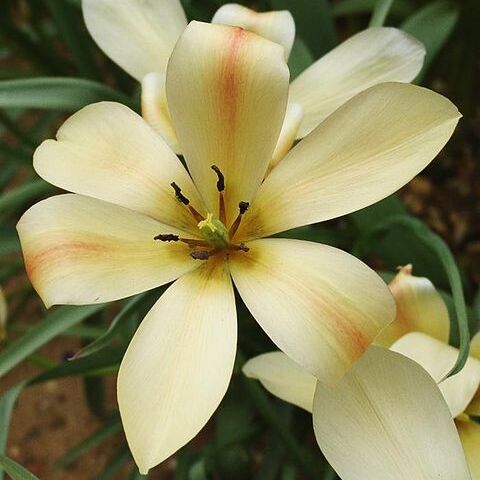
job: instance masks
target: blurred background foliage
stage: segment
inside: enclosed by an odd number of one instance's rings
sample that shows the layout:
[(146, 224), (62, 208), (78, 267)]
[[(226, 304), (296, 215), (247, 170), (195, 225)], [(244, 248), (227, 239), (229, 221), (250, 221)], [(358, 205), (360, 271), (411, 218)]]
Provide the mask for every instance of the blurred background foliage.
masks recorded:
[[(4, 287), (8, 306), (6, 337), (0, 350), (0, 463), (13, 479), (35, 478), (5, 454), (23, 464), (41, 478), (142, 479), (133, 464), (124, 439), (114, 400), (114, 378), (122, 355), (141, 318), (163, 288), (107, 306), (57, 307), (46, 313), (25, 275), (15, 224), (27, 207), (58, 190), (37, 177), (32, 168), (32, 152), (43, 139), (53, 136), (65, 117), (88, 103), (114, 99), (139, 111), (139, 85), (101, 52), (87, 32), (81, 14), (80, 0), (1, 0), (0, 5), (0, 285)], [(462, 345), (461, 361), (467, 353), (465, 331), (460, 336), (464, 323), (462, 286), (467, 300), (470, 331), (476, 330), (480, 317), (480, 201), (479, 157), (480, 143), (480, 4), (478, 0), (263, 0), (238, 2), (259, 10), (290, 9), (296, 21), (297, 37), (289, 63), (292, 78), (347, 37), (371, 25), (397, 26), (421, 40), (427, 48), (425, 67), (415, 81), (450, 97), (465, 116), (450, 143), (433, 164), (404, 190), (378, 204), (338, 220), (298, 229), (291, 236), (338, 246), (364, 259), (388, 280), (398, 265), (413, 263), (415, 274), (427, 276), (442, 290), (451, 310), (453, 328), (452, 343)], [(243, 378), (239, 371), (246, 358), (275, 348), (239, 301), (239, 347), (236, 372), (225, 400), (200, 437), (180, 451), (176, 458), (151, 472), (148, 478), (201, 480), (210, 479), (252, 479), (257, 480), (330, 479), (337, 478), (320, 454), (313, 437), (310, 416), (267, 395), (256, 382)], [(93, 420), (89, 434), (64, 447), (62, 454), (46, 467), (31, 461), (46, 446), (33, 442), (20, 445), (20, 450), (9, 450), (7, 440), (16, 434), (8, 427), (17, 398), (38, 391), (34, 385), (72, 376), (82, 385), (84, 399)], [(183, 0), (189, 19), (209, 21), (218, 7), (227, 2), (220, 0)], [(97, 474), (80, 468), (87, 457), (108, 443), (110, 453), (95, 465)], [(50, 354), (49, 346), (54, 338), (75, 350), (61, 355)], [(454, 264), (448, 248), (454, 252), (460, 270)], [(25, 363), (35, 367), (22, 374)]]

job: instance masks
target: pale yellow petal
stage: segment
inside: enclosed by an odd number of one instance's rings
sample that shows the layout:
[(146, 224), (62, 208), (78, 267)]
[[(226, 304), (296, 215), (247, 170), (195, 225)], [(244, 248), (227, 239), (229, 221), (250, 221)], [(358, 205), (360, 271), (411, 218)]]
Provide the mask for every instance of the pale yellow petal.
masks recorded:
[(395, 317), (395, 308), (393, 299), (387, 287), (377, 274), (356, 258), (338, 249), (317, 243), (284, 239), (264, 239), (248, 243), (249, 252), (239, 252), (231, 257), (231, 273), (241, 297), (254, 317), (279, 348), (321, 381), (332, 383), (338, 381), (358, 358), (364, 353), (379, 331)]
[(294, 144), (298, 129), (303, 117), (303, 109), (299, 104), (289, 103), (287, 109), (281, 132), (271, 161), (269, 165), (267, 175), (285, 156)]
[(290, 93), (290, 100), (303, 106), (306, 114), (298, 133), (298, 139), (309, 133), (329, 115), (354, 95), (376, 84), (393, 81), (408, 82), (414, 79), (422, 67), (426, 49), (421, 43), (404, 32), (394, 28), (377, 27), (367, 29), (353, 36), (311, 65), (292, 82)]
[(152, 72), (146, 75), (142, 81), (141, 101), (142, 109), (142, 117), (160, 134), (174, 152), (180, 153), (178, 143), (168, 108), (166, 95), (165, 82), (165, 74)]
[(467, 480), (471, 478), (453, 420), (446, 404), (433, 380), (420, 366), (403, 356), (379, 347), (372, 348), (357, 362), (336, 387), (332, 388), (318, 383), (315, 395), (313, 416), (316, 438), (323, 453), (342, 480)]
[(463, 446), (464, 451), (470, 470), (472, 480), (480, 480), (480, 425), (471, 420), (456, 420), (457, 429)]
[(378, 201), (394, 192), (408, 182), (434, 158), (451, 136), (460, 116), (455, 106), (444, 97), (427, 89), (403, 83), (384, 83), (361, 93), (346, 103), (329, 117), (306, 138), (296, 145), (266, 179), (262, 185), (246, 218), (242, 230), (244, 239), (261, 237), (299, 226), (327, 220), (358, 210)]
[(280, 11), (257, 12), (241, 5), (240, 4), (226, 4), (219, 8), (212, 19), (212, 23), (241, 27), (279, 44), (284, 47), (285, 54), (285, 58), (288, 59), (292, 48), (295, 36), (295, 23), (293, 17), (290, 12), (286, 10)]
[[(477, 390), (476, 394), (468, 406), (466, 410), (468, 414), (480, 417), (480, 390)], [(477, 332), (472, 338), (470, 344), (470, 353), (469, 351), (470, 356), (480, 360), (480, 332)]]
[(85, 22), (90, 33), (98, 45), (110, 58), (127, 72), (139, 81), (149, 72), (165, 72), (170, 55), (177, 40), (187, 25), (187, 21), (180, 0), (82, 0), (82, 6)]
[(21, 218), (17, 226), (23, 252), (27, 273), (33, 285), (47, 307), (56, 304), (71, 304), (75, 305), (100, 303), (126, 297), (170, 282), (198, 265), (189, 255), (189, 249), (185, 244), (156, 242), (153, 237), (161, 233), (184, 234), (182, 232), (136, 212), (95, 199), (73, 194), (66, 194), (49, 198), (34, 205)]
[(285, 113), (288, 90), (288, 69), (283, 57), (283, 51), (279, 45), (239, 28), (192, 22), (177, 44), (170, 62), (167, 74), (167, 93), (168, 103), (181, 149), (185, 156), (190, 172), (210, 211), (214, 213), (218, 212), (218, 196), (215, 173), (211, 169), (212, 164), (217, 165), (224, 174), (226, 183), (225, 197), (228, 218), (232, 219), (237, 214), (239, 201), (251, 201), (263, 178), (277, 142)]
[(237, 332), (234, 294), (228, 272), (223, 264), (215, 264), (210, 260), (194, 271), (180, 278), (166, 291), (141, 323), (126, 352), (119, 371), (117, 389), (119, 406), (126, 437), (134, 458), (142, 473), (160, 463), (192, 439), (204, 426), (216, 409), (227, 389), (232, 372), (235, 357)]
[(6, 328), (8, 312), (7, 304), (4, 292), (0, 285), (0, 342), (1, 342), (6, 338), (7, 334), (7, 328)]
[(188, 174), (176, 156), (166, 144), (141, 117), (126, 107), (117, 103), (103, 102), (87, 106), (69, 118), (58, 131), (56, 140), (46, 140), (37, 149), (34, 155), (34, 166), (38, 174), (51, 183), (72, 192), (90, 196), (126, 207), (150, 216), (164, 223), (195, 232), (197, 231), (196, 223), (185, 207), (178, 202), (170, 184), (175, 181), (198, 210), (202, 209), (201, 200)]
[(388, 347), (402, 336), (410, 332), (417, 331), (422, 332), (445, 343), (449, 342), (450, 321), (446, 304), (429, 279), (412, 275), (412, 265), (407, 265), (401, 269), (389, 285), (391, 291), (395, 299), (397, 308), (397, 314), (394, 322), (385, 328), (376, 339), (375, 342), (384, 346)]
[(480, 360), (480, 332), (477, 332), (472, 338), (470, 344), (470, 355)]
[(243, 372), (247, 377), (259, 380), (268, 391), (279, 398), (285, 401), (293, 404), (310, 412), (312, 411), (313, 399), (317, 381), (315, 377), (297, 364), (282, 352), (269, 352), (253, 358), (246, 362), (243, 368)]
[(463, 369), (455, 375), (443, 380), (453, 367), (458, 356), (458, 349), (422, 333), (415, 332), (405, 335), (392, 345), (391, 349), (408, 357), (420, 364), (436, 381), (451, 411), (453, 417), (463, 413), (475, 394), (480, 384), (480, 361), (470, 356)]

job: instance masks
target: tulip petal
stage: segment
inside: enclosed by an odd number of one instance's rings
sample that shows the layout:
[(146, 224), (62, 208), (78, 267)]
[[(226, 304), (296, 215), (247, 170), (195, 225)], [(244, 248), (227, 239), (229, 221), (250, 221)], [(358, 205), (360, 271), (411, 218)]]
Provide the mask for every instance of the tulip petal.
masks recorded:
[(472, 420), (462, 420), (458, 419), (456, 423), (459, 435), (470, 470), (471, 475), (473, 480), (480, 480), (480, 425)]
[(269, 165), (267, 175), (285, 156), (294, 144), (298, 129), (303, 117), (303, 109), (300, 105), (293, 103), (288, 103), (287, 110), (281, 132), (271, 161)]
[(397, 308), (397, 314), (394, 322), (385, 328), (376, 339), (375, 343), (388, 347), (405, 334), (415, 331), (422, 332), (443, 342), (448, 345), (450, 325), (448, 310), (444, 301), (428, 278), (412, 276), (412, 265), (404, 266), (390, 283), (389, 287), (395, 299)]
[[(466, 413), (476, 416), (480, 417), (480, 390), (477, 390), (476, 394), (466, 409)], [(469, 351), (470, 356), (480, 361), (480, 332), (477, 332), (472, 338), (470, 344), (470, 353)]]
[(162, 233), (184, 234), (180, 231), (130, 210), (95, 199), (72, 194), (66, 194), (49, 198), (34, 205), (22, 216), (17, 226), (29, 278), (47, 307), (56, 304), (71, 304), (76, 305), (101, 303), (133, 295), (172, 281), (188, 271), (199, 266), (190, 256), (187, 245), (179, 243), (165, 243), (153, 240), (155, 235)]
[(367, 29), (353, 36), (314, 63), (296, 78), (291, 85), (290, 100), (300, 104), (305, 109), (305, 116), (298, 133), (298, 138), (302, 138), (309, 133), (320, 123), (344, 103), (358, 93), (379, 83), (396, 81), (401, 82), (409, 82), (414, 79), (422, 67), (426, 49), (419, 41), (399, 29), (380, 27)]
[(119, 407), (126, 437), (135, 460), (142, 473), (161, 462), (192, 439), (204, 426), (216, 409), (227, 389), (232, 373), (235, 356), (237, 335), (235, 301), (229, 273), (224, 264), (217, 264), (209, 260), (206, 264), (180, 278), (166, 291), (144, 319), (128, 347), (120, 368), (117, 387)]
[(58, 131), (56, 140), (46, 140), (37, 149), (34, 155), (34, 166), (37, 173), (50, 183), (72, 192), (90, 196), (126, 207), (147, 215), (169, 225), (198, 234), (196, 223), (186, 208), (178, 202), (170, 184), (175, 181), (197, 209), (201, 210), (202, 202), (188, 174), (176, 156), (165, 143), (146, 123), (141, 117), (126, 107), (117, 103), (103, 102), (87, 106), (69, 118)]
[(281, 11), (257, 12), (241, 5), (240, 4), (226, 4), (219, 8), (212, 19), (212, 23), (236, 26), (252, 32), (283, 46), (285, 51), (285, 59), (288, 60), (294, 41), (295, 35), (295, 23), (293, 17), (289, 11), (285, 10)]
[(378, 275), (353, 256), (332, 247), (311, 242), (283, 239), (264, 239), (250, 242), (248, 253), (240, 252), (231, 255), (231, 272), (236, 286), (247, 307), (260, 325), (281, 350), (321, 381), (333, 383), (339, 380), (351, 366), (366, 350), (375, 337), (395, 316), (395, 308), (392, 296)]
[(179, 0), (82, 0), (82, 7), (86, 26), (97, 44), (114, 62), (139, 81), (149, 72), (165, 72), (170, 55), (177, 40), (187, 25), (185, 14)]
[(358, 210), (378, 201), (394, 192), (409, 181), (433, 159), (449, 139), (461, 115), (451, 102), (435, 92), (413, 85), (398, 83), (384, 83), (361, 93), (349, 101), (329, 117), (306, 138), (293, 148), (265, 180), (242, 226), (241, 239), (258, 238), (299, 226), (327, 220)]
[(142, 116), (164, 139), (173, 151), (179, 153), (180, 151), (167, 103), (165, 84), (165, 74), (153, 72), (148, 74), (143, 78), (142, 83), (141, 101), (142, 107)]
[(268, 391), (279, 398), (283, 400), (306, 410), (312, 412), (313, 399), (317, 381), (315, 377), (302, 368), (282, 352), (269, 352), (253, 358), (246, 362), (242, 370), (247, 377), (259, 380)]
[(454, 365), (458, 355), (458, 350), (451, 346), (422, 333), (416, 332), (405, 335), (392, 345), (391, 349), (408, 357), (420, 364), (436, 381), (451, 411), (453, 418), (464, 412), (479, 387), (480, 381), (480, 361), (470, 356), (465, 366), (459, 373), (443, 380)]
[(331, 388), (318, 382), (315, 395), (313, 416), (316, 439), (323, 453), (342, 480), (436, 480), (471, 479), (455, 426), (448, 409), (437, 387), (431, 378), (420, 366), (403, 356), (374, 345), (353, 367), (335, 388)]
[(180, 39), (172, 55), (167, 74), (167, 93), (168, 103), (181, 149), (184, 154), (191, 174), (211, 213), (218, 212), (218, 196), (215, 173), (211, 169), (212, 164), (217, 165), (224, 174), (226, 183), (225, 197), (227, 216), (231, 221), (238, 213), (238, 202), (251, 200), (263, 178), (277, 142), (285, 113), (288, 90), (288, 69), (283, 57), (283, 49), (278, 45), (239, 28), (192, 22)]

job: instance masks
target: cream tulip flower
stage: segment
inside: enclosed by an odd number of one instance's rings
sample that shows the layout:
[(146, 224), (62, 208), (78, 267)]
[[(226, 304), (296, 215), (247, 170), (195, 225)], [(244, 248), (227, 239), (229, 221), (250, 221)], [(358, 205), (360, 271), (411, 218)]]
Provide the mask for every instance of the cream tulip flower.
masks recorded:
[(375, 342), (388, 347), (414, 360), (422, 366), (437, 382), (455, 420), (469, 465), (473, 480), (480, 480), (480, 425), (472, 420), (471, 416), (480, 416), (480, 332), (471, 339), (470, 355), (464, 368), (454, 376), (444, 379), (454, 365), (458, 355), (458, 350), (448, 345), (450, 333), (450, 322), (447, 308), (442, 298), (428, 279), (412, 275), (412, 265), (401, 268), (389, 286), (397, 304), (397, 315), (395, 321), (380, 333)]
[[(376, 341), (413, 360), (425, 369), (437, 384), (454, 419), (473, 480), (480, 480), (480, 463), (478, 453), (480, 449), (480, 426), (470, 416), (480, 416), (480, 334), (475, 335), (471, 344), (470, 356), (463, 370), (451, 377), (444, 379), (455, 363), (459, 351), (448, 345), (450, 323), (446, 306), (442, 298), (428, 279), (411, 275), (413, 268), (409, 265), (402, 268), (389, 285), (397, 304), (397, 315), (395, 321), (380, 334)], [(333, 451), (333, 465), (344, 480), (349, 480), (357, 477), (340, 473), (345, 468), (339, 455), (345, 452), (336, 450), (335, 438), (330, 438), (330, 428), (336, 428), (327, 415), (331, 408), (326, 387), (317, 385), (317, 379), (280, 352), (273, 352), (258, 356), (246, 363), (243, 370), (248, 377), (259, 379), (266, 389), (281, 399), (313, 412), (317, 438), (322, 450)], [(425, 430), (430, 418), (440, 418), (440, 414), (432, 408), (428, 417), (416, 410), (417, 425), (407, 433), (423, 440), (435, 438), (439, 455), (450, 455), (442, 437)], [(392, 415), (399, 400), (394, 395), (390, 396), (390, 384), (386, 381), (385, 390), (375, 392), (375, 402), (390, 404), (388, 415)], [(419, 396), (418, 400), (428, 406), (432, 406), (431, 391), (428, 396), (419, 393), (416, 384), (406, 385), (404, 395)], [(339, 391), (334, 396), (341, 405), (334, 408), (345, 412), (349, 407), (349, 400), (342, 399)], [(360, 451), (365, 448), (361, 443), (373, 440), (366, 435), (357, 439), (358, 443), (351, 443), (351, 448)], [(471, 477), (450, 476), (447, 469), (439, 478), (450, 479)], [(420, 477), (412, 474), (397, 478), (421, 478), (436, 479), (435, 475)], [(406, 424), (402, 415), (395, 419), (399, 429)], [(383, 473), (377, 477), (370, 473), (362, 478), (393, 478)], [(397, 441), (408, 441), (408, 437), (397, 432)], [(389, 377), (393, 383), (398, 381), (393, 370)], [(352, 399), (363, 405), (358, 392)], [(346, 429), (338, 435), (351, 435)], [(365, 375), (377, 375), (371, 371), (365, 371)], [(384, 455), (384, 451), (380, 449), (376, 455)], [(314, 393), (316, 389), (322, 388), (322, 393)], [(354, 374), (352, 369), (345, 378)], [(367, 415), (359, 410), (356, 414)], [(329, 426), (322, 425), (326, 420)], [(412, 436), (413, 446), (416, 441)], [(383, 413), (380, 406), (378, 410)]]
[(460, 114), (447, 99), (429, 90), (406, 84), (386, 83), (367, 90), (345, 104), (295, 147), (262, 184), (284, 119), (288, 93), (288, 71), (281, 46), (240, 28), (192, 22), (177, 43), (167, 70), (167, 98), (189, 173), (161, 137), (130, 109), (117, 103), (101, 103), (87, 106), (64, 123), (54, 140), (46, 140), (34, 153), (34, 168), (44, 179), (75, 194), (59, 195), (38, 203), (25, 213), (18, 225), (27, 271), (44, 304), (88, 304), (119, 299), (176, 280), (148, 313), (133, 338), (119, 370), (118, 399), (127, 439), (142, 473), (162, 461), (195, 436), (211, 416), (228, 388), (236, 350), (236, 313), (232, 283), (262, 328), (282, 350), (327, 384), (337, 382), (396, 314), (393, 299), (383, 281), (361, 261), (335, 248), (310, 242), (264, 237), (288, 229), (339, 216), (364, 207), (392, 193), (427, 165), (450, 138)]
[[(412, 37), (398, 29), (378, 27), (365, 30), (355, 35), (314, 63), (297, 77), (291, 84), (287, 114), (267, 173), (282, 159), (292, 146), (295, 139), (301, 139), (341, 105), (358, 93), (379, 83), (392, 81), (409, 82), (417, 76), (423, 64), (425, 50), (422, 44)], [(163, 137), (177, 153), (181, 151), (172, 121), (165, 88), (167, 63), (176, 42), (186, 27), (187, 21), (180, 0), (82, 0), (82, 8), (87, 28), (98, 45), (110, 58), (132, 76), (142, 83), (142, 115)], [(296, 24), (289, 11), (276, 11), (260, 13), (234, 3), (222, 6), (214, 15), (212, 23), (241, 27), (282, 45), (287, 60), (294, 42)]]
[(312, 413), (314, 431), (319, 446), (326, 458), (342, 480), (467, 480), (471, 478), (462, 447), (447, 405), (435, 382), (424, 369), (415, 362), (400, 354), (378, 346), (371, 346), (367, 352), (335, 386), (328, 386), (320, 382), (281, 352), (273, 352), (261, 355), (248, 361), (242, 370), (248, 377), (258, 379), (271, 393)]

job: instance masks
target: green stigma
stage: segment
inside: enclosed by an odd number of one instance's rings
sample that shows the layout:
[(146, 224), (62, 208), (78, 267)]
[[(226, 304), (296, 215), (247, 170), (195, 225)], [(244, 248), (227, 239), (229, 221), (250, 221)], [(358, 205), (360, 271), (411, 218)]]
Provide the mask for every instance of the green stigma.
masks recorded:
[(229, 245), (229, 238), (228, 231), (223, 223), (219, 220), (213, 217), (213, 213), (208, 213), (207, 218), (203, 220), (198, 223), (198, 227), (201, 233), (203, 239), (210, 243), (213, 247), (220, 249), (226, 249)]

